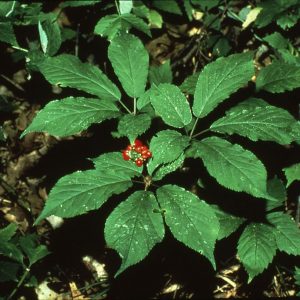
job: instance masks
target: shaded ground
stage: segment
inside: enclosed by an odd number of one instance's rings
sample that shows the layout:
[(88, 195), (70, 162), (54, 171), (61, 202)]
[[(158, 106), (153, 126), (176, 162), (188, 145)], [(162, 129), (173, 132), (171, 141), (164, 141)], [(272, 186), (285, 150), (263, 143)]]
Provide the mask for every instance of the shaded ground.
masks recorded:
[[(31, 121), (37, 111), (50, 100), (69, 93), (68, 89), (61, 90), (56, 87), (52, 87), (38, 74), (33, 74), (30, 80), (22, 62), (16, 63), (11, 58), (12, 49), (2, 44), (0, 48), (2, 64), (0, 79), (0, 94), (10, 101), (0, 116), (8, 140), (0, 146), (1, 167), (0, 202), (0, 225), (3, 226), (12, 221), (17, 222), (24, 233), (36, 231), (52, 253), (31, 271), (42, 281), (46, 280), (51, 288), (59, 294), (61, 299), (71, 299), (71, 294), (77, 299), (156, 299), (229, 298), (241, 298), (284, 297), (296, 294), (291, 272), (297, 260), (291, 257), (277, 255), (275, 260), (266, 272), (247, 285), (247, 277), (234, 253), (239, 233), (235, 233), (228, 239), (218, 242), (216, 250), (217, 272), (214, 271), (206, 259), (193, 252), (174, 240), (168, 231), (161, 245), (155, 247), (149, 256), (141, 263), (129, 269), (114, 280), (113, 275), (119, 267), (120, 260), (113, 250), (106, 248), (103, 236), (103, 230), (105, 219), (120, 199), (115, 197), (100, 210), (65, 221), (62, 227), (54, 230), (46, 221), (36, 227), (32, 227), (33, 221), (41, 211), (50, 189), (60, 177), (79, 169), (87, 169), (93, 167), (86, 157), (94, 157), (108, 151), (118, 151), (126, 145), (126, 141), (121, 139), (110, 145), (110, 131), (116, 128), (116, 121), (109, 121), (100, 126), (94, 126), (82, 134), (62, 139), (58, 139), (43, 133), (31, 133), (20, 140), (19, 136)], [(186, 74), (191, 73), (195, 67), (193, 60), (196, 54), (193, 49), (193, 43), (186, 43), (194, 38), (187, 35), (190, 27), (178, 19), (178, 23), (167, 23), (164, 29), (155, 31), (152, 40), (147, 41), (147, 46), (152, 58), (152, 64), (158, 64), (171, 57), (176, 82), (181, 83)], [(288, 157), (286, 150), (272, 144), (265, 144), (257, 153), (274, 174), (276, 169), (286, 165), (299, 150), (290, 151)], [(102, 66), (105, 57), (99, 54), (106, 47), (106, 43), (97, 39), (82, 39), (79, 44), (82, 59), (89, 58)], [(81, 14), (71, 11), (69, 16), (73, 28), (80, 22), (83, 35), (91, 31), (92, 21), (88, 22)], [(216, 191), (213, 183), (204, 198), (228, 197), (230, 207), (230, 197), (236, 197), (220, 188)], [(36, 299), (31, 288), (22, 287), (17, 296), (25, 295), (26, 299)], [(236, 34), (241, 40), (240, 47), (247, 45), (247, 37)], [(289, 195), (293, 200), (296, 196), (298, 186), (294, 186)], [(287, 201), (288, 208), (294, 213), (293, 201)], [(88, 49), (99, 49), (92, 58)], [(290, 110), (297, 111), (298, 103), (291, 105)], [(254, 218), (258, 212), (245, 212)], [(9, 290), (13, 285), (0, 287)], [(204, 53), (199, 61), (207, 59)], [(278, 166), (278, 156), (281, 160)], [(190, 182), (191, 188), (195, 182)], [(184, 180), (182, 176), (178, 181)], [(207, 177), (208, 187), (210, 182)]]

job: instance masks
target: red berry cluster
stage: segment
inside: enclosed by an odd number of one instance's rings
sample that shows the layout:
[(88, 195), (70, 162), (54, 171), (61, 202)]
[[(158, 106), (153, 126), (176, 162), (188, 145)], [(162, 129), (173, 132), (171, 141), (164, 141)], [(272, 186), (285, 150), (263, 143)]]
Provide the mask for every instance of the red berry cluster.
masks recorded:
[(150, 151), (147, 146), (143, 145), (143, 144), (140, 140), (136, 139), (132, 145), (128, 145), (125, 150), (122, 151), (122, 155), (124, 160), (130, 160), (134, 162), (137, 166), (141, 167), (143, 164), (147, 159), (152, 157), (152, 153)]

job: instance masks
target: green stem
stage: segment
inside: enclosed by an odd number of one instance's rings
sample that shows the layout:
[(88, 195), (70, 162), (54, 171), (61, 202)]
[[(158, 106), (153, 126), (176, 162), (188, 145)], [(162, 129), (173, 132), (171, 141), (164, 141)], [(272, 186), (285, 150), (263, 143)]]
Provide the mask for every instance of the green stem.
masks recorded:
[(27, 53), (30, 51), (26, 49), (18, 46), (12, 46), (12, 48), (22, 51)]
[(191, 136), (191, 138), (194, 138), (202, 134), (204, 134), (204, 133), (209, 131), (211, 129), (207, 128), (209, 129), (206, 129), (196, 134)]
[(120, 99), (119, 101), (120, 103), (126, 111), (130, 114), (132, 114), (132, 113), (127, 107)]
[(137, 104), (137, 101), (135, 97), (134, 98), (134, 103), (133, 114), (136, 115), (137, 107), (136, 108)]
[(23, 283), (30, 271), (30, 267), (32, 266), (30, 266), (26, 268), (25, 271), (22, 276), (17, 285), (10, 295), (8, 296), (7, 300), (12, 299), (15, 294), (22, 285)]
[(199, 118), (198, 117), (195, 121), (189, 136), (190, 140), (191, 139), (196, 128)]
[(117, 4), (117, 0), (115, 0), (115, 3), (118, 14), (121, 15), (118, 3)]

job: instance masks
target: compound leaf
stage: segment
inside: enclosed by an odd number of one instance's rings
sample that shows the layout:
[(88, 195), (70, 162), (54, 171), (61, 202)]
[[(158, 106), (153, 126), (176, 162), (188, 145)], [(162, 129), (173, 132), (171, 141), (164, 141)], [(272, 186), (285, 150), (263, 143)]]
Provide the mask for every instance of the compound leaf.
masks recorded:
[(189, 124), (192, 120), (192, 116), (189, 104), (186, 98), (177, 86), (167, 83), (163, 83), (158, 86), (152, 90), (150, 97), (150, 101), (156, 112), (163, 120), (166, 124), (177, 128), (181, 128)]
[(290, 91), (296, 88), (300, 87), (300, 67), (293, 64), (286, 63), (282, 61), (275, 61), (271, 64), (261, 70), (258, 75), (256, 82), (256, 86), (258, 90), (265, 90), (271, 93), (281, 93), (285, 91)]
[(47, 132), (52, 135), (57, 136), (66, 136), (74, 134), (86, 129), (93, 123), (100, 123), (105, 120), (117, 117), (120, 115), (119, 109), (117, 107), (114, 103), (108, 100), (104, 100), (79, 97), (75, 98), (70, 97), (59, 100), (55, 100), (50, 102), (38, 113), (29, 126), (22, 134), (21, 137), (31, 132)]
[(196, 117), (200, 118), (204, 117), (212, 111), (218, 104), (226, 99), (234, 92), (245, 85), (251, 78), (254, 74), (254, 68), (252, 58), (252, 52), (246, 52), (248, 53), (236, 54), (226, 57), (222, 57), (207, 65), (200, 74), (197, 83), (194, 97), (193, 112)]
[(113, 170), (117, 174), (123, 174), (130, 177), (139, 176), (142, 174), (142, 168), (136, 166), (136, 164), (131, 161), (125, 161), (122, 156), (121, 152), (110, 152), (112, 153), (107, 153), (103, 154), (98, 157), (90, 159), (93, 163), (97, 172), (100, 174), (108, 170)]
[(273, 141), (283, 145), (290, 144), (294, 139), (292, 132), (293, 126), (296, 122), (293, 116), (289, 114), (286, 110), (269, 105), (268, 103), (260, 99), (248, 99), (226, 112), (226, 116), (216, 121), (211, 125), (210, 129), (216, 132), (231, 134), (238, 134), (254, 141), (260, 140), (267, 141)]
[(276, 245), (276, 241), (274, 235), (272, 227), (265, 224), (259, 223), (250, 223), (244, 230), (239, 240), (238, 245), (238, 255), (249, 276), (248, 283), (257, 275), (261, 273), (272, 261), (277, 249)]
[(189, 138), (180, 134), (180, 133), (174, 130), (165, 130), (157, 133), (157, 135), (152, 138), (149, 149), (151, 150), (153, 159), (152, 157), (147, 166), (149, 174), (152, 175), (153, 171), (160, 165), (169, 163), (174, 161), (182, 154), (184, 150), (189, 144)]
[(135, 98), (140, 97), (144, 92), (148, 74), (149, 60), (149, 55), (141, 41), (136, 37), (130, 34), (123, 34), (116, 37), (112, 40), (110, 45), (108, 49), (108, 56), (112, 64), (114, 71), (117, 75), (124, 89), (129, 96)]
[(135, 115), (127, 114), (120, 119), (118, 126), (118, 133), (122, 136), (126, 136), (130, 139), (134, 139), (138, 136), (144, 133), (150, 127), (151, 123), (151, 119), (149, 115), (147, 114), (143, 114)]
[(159, 208), (154, 195), (152, 192), (142, 191), (136, 191), (126, 200), (116, 207), (106, 221), (105, 228), (105, 238), (108, 246), (116, 250), (122, 258), (122, 264), (116, 275), (116, 276), (122, 272), (130, 266), (135, 264), (144, 259), (155, 245), (160, 242), (161, 242), (164, 236), (164, 227), (162, 217), (160, 213), (155, 213)]
[(216, 137), (209, 137), (201, 141), (194, 142), (189, 152), (192, 157), (198, 157), (202, 159), (204, 164), (211, 176), (212, 176), (216, 179), (218, 183), (229, 189), (239, 192), (245, 192), (257, 197), (261, 197), (273, 200), (273, 198), (267, 194), (266, 185), (267, 187), (267, 173), (265, 168), (261, 161), (251, 152), (242, 148), (241, 145), (233, 144), (223, 139)]
[(119, 100), (121, 96), (120, 92), (114, 83), (112, 83), (102, 71), (97, 67), (87, 63), (83, 63), (76, 57), (72, 55), (63, 54), (55, 57), (48, 57), (41, 62), (38, 66), (40, 71), (50, 83), (64, 87), (68, 87), (75, 88), (107, 100), (113, 100), (111, 101)]
[(215, 269), (214, 249), (219, 229), (219, 223), (212, 208), (194, 194), (176, 185), (166, 185), (161, 187), (157, 191), (157, 198), (161, 207), (165, 212), (164, 214), (166, 223), (170, 229), (175, 238), (192, 249), (204, 255), (212, 264)]
[(287, 187), (296, 180), (300, 180), (300, 163), (296, 163), (298, 164), (294, 164), (289, 167), (283, 169), (284, 172), (287, 179)]
[(273, 212), (275, 213), (267, 214), (267, 218), (270, 223), (275, 226), (274, 234), (276, 239), (277, 245), (279, 250), (287, 253), (288, 254), (296, 255), (300, 255), (300, 231), (296, 223), (289, 215), (279, 212)]
[(103, 205), (109, 197), (115, 194), (119, 194), (127, 190), (132, 184), (130, 177), (124, 174), (118, 174), (108, 171), (99, 173), (95, 170), (89, 170), (85, 171), (78, 171), (60, 178), (50, 192), (44, 208), (42, 212), (35, 222), (36, 225), (38, 223), (43, 219), (51, 215), (54, 215), (67, 218), (83, 214), (88, 211), (97, 209)]

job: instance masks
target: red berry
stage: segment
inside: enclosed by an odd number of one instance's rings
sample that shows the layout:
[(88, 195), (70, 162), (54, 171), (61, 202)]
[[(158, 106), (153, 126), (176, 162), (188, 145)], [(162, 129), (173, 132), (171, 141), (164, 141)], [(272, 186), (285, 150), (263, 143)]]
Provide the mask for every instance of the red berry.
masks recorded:
[(152, 154), (147, 147), (146, 149), (141, 152), (143, 153), (141, 153), (143, 158), (146, 159), (151, 157), (152, 155)]
[(148, 150), (149, 149), (145, 146), (139, 146), (135, 148), (135, 151), (138, 153), (143, 153), (143, 152)]
[(139, 167), (141, 167), (142, 166), (144, 161), (140, 158), (138, 158), (135, 160), (135, 164)]
[(132, 145), (128, 145), (126, 148), (127, 151), (131, 151), (132, 149)]
[(137, 147), (143, 146), (143, 145), (142, 141), (141, 141), (137, 139), (134, 141), (134, 145), (135, 149)]
[(128, 155), (128, 151), (127, 150), (123, 150), (122, 153), (123, 159), (127, 161), (128, 160), (130, 160), (130, 156)]

